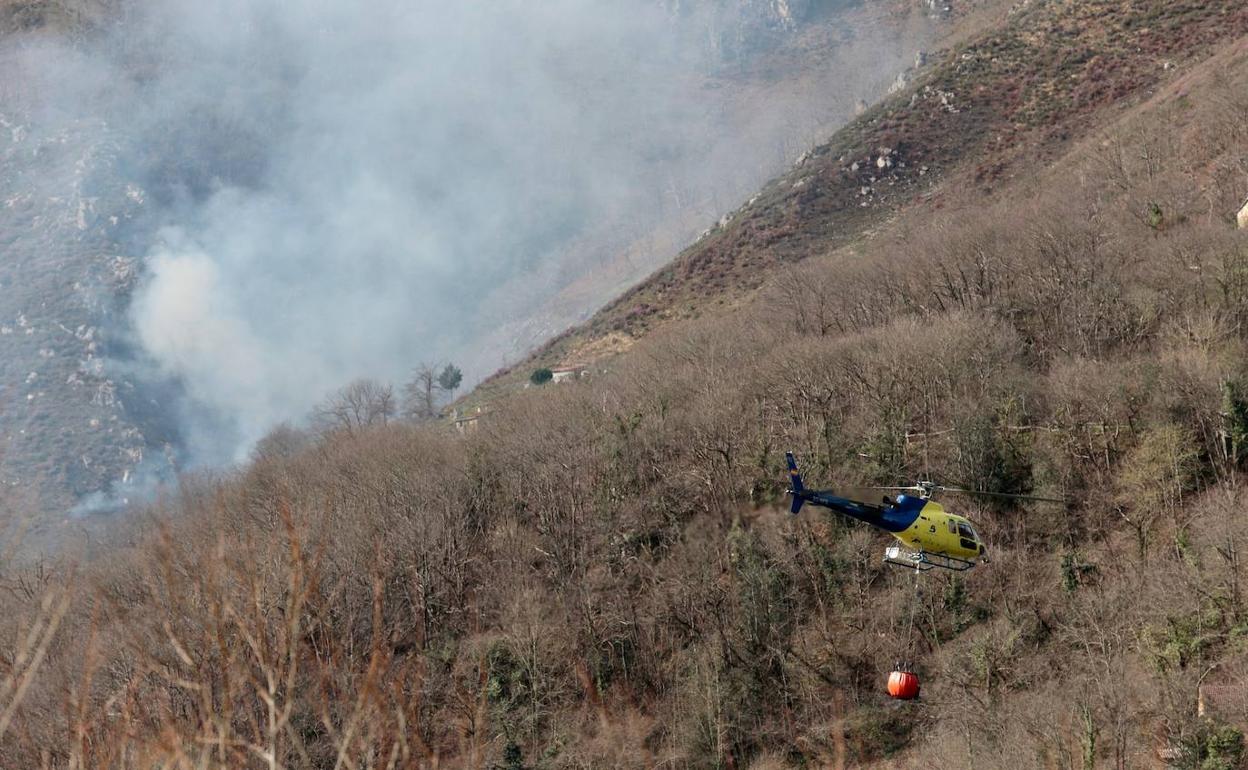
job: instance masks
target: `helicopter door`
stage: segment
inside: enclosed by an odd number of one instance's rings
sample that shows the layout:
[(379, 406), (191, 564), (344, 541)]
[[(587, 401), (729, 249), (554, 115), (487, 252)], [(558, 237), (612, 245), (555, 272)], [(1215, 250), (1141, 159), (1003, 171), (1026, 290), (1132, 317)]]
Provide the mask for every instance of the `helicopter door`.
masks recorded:
[(958, 532), (960, 539), (960, 544), (963, 548), (974, 551), (978, 549), (978, 542), (974, 530), (967, 524), (960, 521), (957, 525)]

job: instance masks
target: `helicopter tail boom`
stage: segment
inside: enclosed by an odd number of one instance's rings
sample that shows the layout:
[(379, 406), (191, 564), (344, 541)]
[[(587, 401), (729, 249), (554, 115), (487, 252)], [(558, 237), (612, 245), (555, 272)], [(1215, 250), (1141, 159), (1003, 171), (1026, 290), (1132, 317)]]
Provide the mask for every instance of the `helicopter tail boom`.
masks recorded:
[(799, 513), (807, 498), (807, 495), (800, 472), (798, 470), (795, 458), (792, 453), (786, 453), (786, 462), (788, 466), (791, 486), (788, 492), (792, 496), (791, 509), (790, 507), (791, 514), (795, 514)]

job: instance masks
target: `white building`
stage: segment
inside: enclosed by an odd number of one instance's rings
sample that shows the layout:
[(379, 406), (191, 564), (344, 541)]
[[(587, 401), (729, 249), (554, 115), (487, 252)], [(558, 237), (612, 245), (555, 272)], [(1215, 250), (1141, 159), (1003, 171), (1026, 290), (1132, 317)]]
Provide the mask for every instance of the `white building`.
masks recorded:
[(580, 378), (586, 376), (587, 372), (586, 367), (578, 365), (565, 365), (551, 369), (552, 377), (552, 381), (557, 384)]

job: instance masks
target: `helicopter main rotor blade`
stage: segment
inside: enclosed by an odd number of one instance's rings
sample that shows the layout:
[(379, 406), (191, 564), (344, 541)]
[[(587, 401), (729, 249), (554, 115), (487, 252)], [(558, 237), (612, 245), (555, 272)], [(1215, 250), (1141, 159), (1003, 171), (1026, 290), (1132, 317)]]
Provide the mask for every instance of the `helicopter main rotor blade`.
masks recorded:
[(1029, 495), (1002, 493), (965, 489), (950, 487), (939, 487), (940, 491), (955, 493), (1013, 499), (1058, 503), (1067, 503), (1066, 499)]
[(921, 491), (921, 488), (916, 486), (871, 486), (862, 488), (866, 489), (892, 491)]

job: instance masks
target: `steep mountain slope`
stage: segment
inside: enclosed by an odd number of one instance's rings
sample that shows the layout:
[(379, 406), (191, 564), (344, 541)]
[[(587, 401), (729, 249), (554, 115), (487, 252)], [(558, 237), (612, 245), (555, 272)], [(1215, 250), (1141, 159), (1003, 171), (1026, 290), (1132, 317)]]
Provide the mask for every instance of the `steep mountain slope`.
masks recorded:
[[(970, 150), (929, 148), (924, 158), (945, 157), (930, 203), (908, 191), (874, 212), (836, 181), (852, 159), (820, 157), (825, 197), (850, 204), (839, 216), (872, 227), (843, 240), (818, 216), (767, 242), (796, 266), (744, 249), (745, 222), (725, 226), (715, 253), (780, 274), (753, 278), (739, 267), (720, 312), (708, 293), (697, 308), (651, 313), (607, 369), (571, 383), (503, 392), (466, 436), (439, 425), (382, 424), (265, 441), (255, 462), (227, 478), (186, 478), (177, 498), (153, 507), (91, 564), (4, 568), (0, 715), (0, 763), (22, 766), (547, 768), (1110, 767), (1238, 768), (1246, 758), (1248, 668), (1241, 546), (1248, 449), (1248, 237), (1233, 221), (1248, 189), (1248, 48), (1239, 4), (1103, 3), (1096, 23), (1078, 14), (1095, 3), (1032, 0), (968, 49), (1060, 28), (1104, 42), (1130, 88), (1017, 133), (1019, 148), (967, 133)], [(1000, 507), (949, 497), (945, 504), (972, 517), (990, 542), (993, 561), (963, 575), (909, 573), (879, 563), (885, 535), (810, 511), (788, 515), (782, 451), (798, 452), (810, 483), (849, 486), (930, 476), (985, 490), (1064, 496), (1064, 507)], [(896, 660), (908, 659), (925, 681), (918, 703), (890, 702), (882, 686)], [(1114, 39), (1143, 28), (1194, 36), (1163, 59)], [(1069, 105), (1081, 77), (1035, 78), (1043, 99)], [(775, 198), (801, 214), (793, 176), (768, 188)], [(887, 104), (835, 140), (875, 135)], [(701, 276), (694, 249), (672, 275)], [(893, 156), (874, 150), (879, 172)], [(1156, 20), (1177, 7), (1182, 22)]]
[[(727, 64), (716, 76), (688, 84), (689, 99), (705, 106), (690, 117), (683, 130), (695, 135), (733, 126), (741, 141), (690, 157), (671, 157), (645, 184), (648, 201), (664, 210), (662, 221), (642, 228), (622, 227), (608, 217), (591, 242), (572, 243), (572, 256), (591, 248), (593, 269), (565, 270), (555, 277), (543, 272), (494, 291), (495, 304), (506, 307), (538, 293), (544, 301), (499, 327), (486, 344), (492, 368), (498, 360), (514, 360), (569, 326), (583, 321), (619, 294), (621, 287), (636, 284), (697, 238), (699, 232), (752, 195), (764, 183), (851, 118), (858, 107), (883, 95), (895, 75), (909, 66), (917, 49), (924, 48), (935, 34), (957, 26), (952, 20), (934, 20), (904, 4), (882, 3), (838, 10), (835, 16), (811, 17), (767, 49), (767, 55)], [(558, 291), (546, 295), (534, 285), (558, 283)], [(716, 177), (714, 184), (703, 183), (708, 174)], [(698, 167), (687, 171), (690, 160)]]
[(1041, 3), (1017, 6), (1003, 27), (948, 52), (918, 73), (914, 85), (884, 102), (802, 158), (789, 173), (773, 181), (741, 209), (728, 215), (670, 264), (617, 299), (587, 323), (560, 336), (528, 362), (516, 366), (512, 381), (539, 366), (569, 361), (586, 362), (620, 348), (669, 320), (689, 318), (727, 306), (757, 289), (777, 267), (828, 252), (863, 237), (901, 207), (916, 201), (937, 209), (971, 190), (989, 193), (999, 181), (1029, 168), (1027, 161), (1051, 156), (1088, 128), (1090, 118), (1105, 107), (1145, 94), (1159, 83), (1177, 76), (1176, 63), (1206, 54), (1210, 43), (1248, 31), (1248, 8), (1192, 1), (1151, 5), (1107, 0), (1088, 3)]
[(465, 353), (475, 362), (488, 360), (489, 372), (502, 360), (512, 360), (571, 325), (582, 321), (619, 294), (620, 287), (635, 284), (696, 238), (698, 231), (743, 201), (808, 148), (851, 119), (856, 107), (882, 96), (890, 82), (936, 34), (951, 27), (950, 21), (932, 17), (910, 3), (886, 2), (812, 8), (781, 24), (777, 4), (745, 4), (732, 23), (692, 18), (683, 23), (705, 27), (722, 64), (714, 74), (681, 84), (689, 104), (698, 106), (682, 119), (681, 134), (700, 137), (720, 131), (737, 137), (730, 141), (690, 147), (677, 136), (660, 151), (664, 158), (642, 179), (638, 220), (652, 207), (662, 213), (639, 226), (625, 225), (608, 211), (582, 236), (567, 245), (567, 254), (553, 254), (545, 268), (492, 290), (490, 308), (511, 309), (540, 296), (542, 300), (506, 317), (486, 339)]

